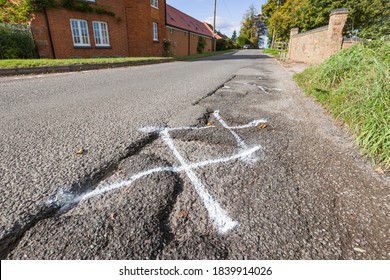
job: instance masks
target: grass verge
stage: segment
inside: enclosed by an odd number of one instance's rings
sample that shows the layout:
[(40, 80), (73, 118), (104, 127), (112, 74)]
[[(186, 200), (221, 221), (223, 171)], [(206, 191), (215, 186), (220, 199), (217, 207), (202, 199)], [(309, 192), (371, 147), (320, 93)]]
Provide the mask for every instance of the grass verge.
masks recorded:
[[(35, 67), (58, 66), (78, 65), (95, 64), (113, 63), (124, 62), (132, 62), (155, 61), (167, 59), (173, 59), (170, 57), (124, 57), (122, 58), (91, 58), (69, 59), (10, 59), (0, 60), (0, 68), (24, 68)], [(190, 60), (212, 56), (229, 52), (236, 51), (234, 50), (224, 50), (226, 51), (210, 52), (205, 53), (186, 56), (176, 56), (174, 59), (183, 61)]]
[(281, 57), (280, 56), (280, 54), (279, 50), (270, 48), (267, 49), (265, 49), (261, 51), (265, 54), (268, 54), (273, 56), (277, 58)]
[(152, 61), (169, 59), (165, 57), (124, 57), (122, 58), (95, 58), (73, 59), (12, 59), (0, 60), (0, 68), (23, 68), (34, 67), (57, 66), (77, 65), (94, 64), (108, 63), (127, 62), (133, 62)]
[(320, 65), (311, 67), (301, 73), (294, 76), (295, 80), (304, 91), (313, 96), (332, 113), (335, 118), (344, 122), (352, 133), (363, 154), (367, 155), (373, 159), (376, 164), (383, 165), (385, 169), (390, 170), (390, 44), (383, 42), (372, 42), (353, 45), (350, 49), (343, 50), (336, 54)]

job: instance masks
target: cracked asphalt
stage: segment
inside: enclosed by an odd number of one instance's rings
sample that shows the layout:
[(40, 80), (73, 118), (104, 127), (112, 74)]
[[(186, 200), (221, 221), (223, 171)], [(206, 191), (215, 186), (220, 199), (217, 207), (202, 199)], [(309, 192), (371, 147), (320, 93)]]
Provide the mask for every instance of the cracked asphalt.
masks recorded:
[[(296, 87), (289, 74), (277, 61), (253, 49), (191, 62), (182, 62), (127, 68), (52, 75), (0, 78), (0, 158), (1, 208), (0, 247), (2, 259), (390, 259), (389, 222), (390, 179), (388, 174), (376, 174), (367, 160), (360, 156), (350, 136), (330, 118), (324, 110)], [(218, 231), (219, 212), (213, 216), (216, 205), (237, 225), (223, 234)], [(234, 156), (254, 146), (258, 149), (248, 158)], [(263, 125), (244, 126), (260, 118), (267, 120)], [(217, 110), (227, 127), (234, 127), (235, 135), (214, 115)], [(168, 131), (169, 139), (163, 137), (167, 127), (180, 129)], [(154, 127), (158, 130), (141, 131), (143, 127)], [(80, 148), (84, 150), (83, 155), (75, 155)]]

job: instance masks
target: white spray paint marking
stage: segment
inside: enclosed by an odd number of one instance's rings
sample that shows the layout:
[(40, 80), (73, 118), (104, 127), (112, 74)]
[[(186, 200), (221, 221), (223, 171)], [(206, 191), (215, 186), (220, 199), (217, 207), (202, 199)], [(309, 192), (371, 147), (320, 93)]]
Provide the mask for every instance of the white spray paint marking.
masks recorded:
[(218, 232), (222, 234), (226, 233), (238, 225), (238, 223), (232, 220), (228, 215), (226, 211), (221, 208), (218, 202), (216, 202), (206, 189), (201, 181), (192, 170), (188, 164), (178, 151), (174, 144), (172, 139), (169, 134), (168, 129), (161, 132), (162, 138), (167, 145), (171, 150), (182, 166), (184, 170), (194, 186), (197, 193), (202, 200), (211, 218), (214, 222)]
[(261, 86), (256, 86), (260, 89), (265, 93), (267, 93), (267, 91)]
[(194, 169), (214, 164), (224, 163), (238, 159), (242, 160), (253, 159), (254, 153), (263, 148), (259, 145), (249, 149), (245, 143), (233, 130), (253, 127), (266, 122), (264, 119), (253, 121), (245, 125), (233, 127), (229, 127), (219, 114), (219, 111), (215, 111), (212, 115), (220, 122), (222, 126), (230, 131), (236, 140), (241, 151), (228, 157), (217, 158), (193, 163), (189, 163), (185, 160), (176, 147), (172, 138), (169, 133), (170, 131), (187, 130), (200, 130), (213, 128), (215, 126), (199, 127), (179, 127), (175, 128), (145, 127), (139, 130), (142, 132), (149, 133), (158, 133), (168, 147), (181, 165), (174, 167), (160, 167), (154, 168), (137, 173), (126, 179), (119, 182), (103, 182), (97, 186), (97, 188), (91, 191), (75, 197), (70, 191), (64, 190), (60, 190), (57, 196), (53, 199), (47, 201), (49, 204), (58, 202), (66, 208), (70, 205), (78, 203), (106, 193), (121, 189), (130, 185), (137, 180), (155, 173), (166, 172), (185, 172), (193, 185), (197, 193), (202, 200), (205, 207), (217, 230), (221, 234), (225, 234), (237, 226), (238, 222), (230, 218), (228, 214), (219, 204), (208, 191), (199, 177), (195, 174)]
[(242, 149), (246, 149), (248, 148), (247, 146), (241, 137), (233, 130), (228, 126), (224, 120), (220, 117), (219, 112), (220, 111), (215, 111), (213, 114), (215, 118), (219, 121), (224, 128), (228, 129), (231, 134), (233, 135), (236, 140), (238, 146)]

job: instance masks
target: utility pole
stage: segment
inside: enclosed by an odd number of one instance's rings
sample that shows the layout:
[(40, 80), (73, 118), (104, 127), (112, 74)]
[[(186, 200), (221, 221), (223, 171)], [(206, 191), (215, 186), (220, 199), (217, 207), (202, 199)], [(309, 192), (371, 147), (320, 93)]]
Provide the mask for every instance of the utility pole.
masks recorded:
[(217, 0), (214, 0), (214, 15), (213, 30), (213, 41), (212, 39), (213, 45), (213, 51), (216, 51), (215, 36), (216, 32), (215, 34), (216, 28), (216, 14)]

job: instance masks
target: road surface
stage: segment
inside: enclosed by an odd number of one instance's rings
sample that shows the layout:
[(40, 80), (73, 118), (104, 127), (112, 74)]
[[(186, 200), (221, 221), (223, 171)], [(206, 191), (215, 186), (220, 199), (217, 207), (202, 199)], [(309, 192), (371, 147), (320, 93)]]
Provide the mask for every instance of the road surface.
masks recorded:
[(351, 138), (312, 100), (301, 93), (287, 72), (277, 61), (253, 49), (191, 62), (178, 62), (137, 67), (48, 75), (0, 78), (0, 144), (1, 216), (0, 241), (1, 257), (13, 259), (390, 259), (389, 231), (389, 176), (376, 173), (356, 149)]

